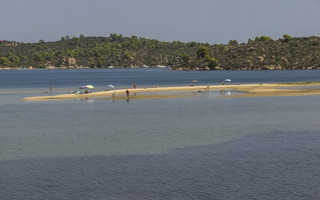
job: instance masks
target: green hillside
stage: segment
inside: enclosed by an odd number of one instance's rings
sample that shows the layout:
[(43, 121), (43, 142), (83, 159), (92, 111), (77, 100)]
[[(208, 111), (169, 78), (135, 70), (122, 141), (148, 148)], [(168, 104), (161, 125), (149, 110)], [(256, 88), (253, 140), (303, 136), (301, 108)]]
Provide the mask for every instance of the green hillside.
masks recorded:
[(79, 37), (62, 37), (60, 41), (48, 42), (41, 40), (37, 43), (22, 43), (11, 41), (0, 41), (0, 68), (15, 68), (19, 67), (28, 68), (79, 68), (84, 67), (97, 68), (116, 67), (114, 68), (127, 67), (141, 67), (145, 65), (151, 67), (162, 66), (166, 66), (181, 70), (255, 70), (278, 69), (320, 69), (320, 37), (314, 37), (292, 38), (288, 35), (284, 35), (283, 39), (273, 40), (269, 37), (265, 36), (258, 37), (253, 40), (249, 39), (248, 43), (244, 44), (240, 44), (235, 40), (230, 40), (228, 44), (213, 44), (192, 42), (188, 43), (184, 43), (179, 41), (169, 42), (163, 42), (153, 39), (139, 38), (135, 36), (129, 37), (122, 37), (124, 36), (111, 33), (109, 37), (86, 37), (82, 35)]

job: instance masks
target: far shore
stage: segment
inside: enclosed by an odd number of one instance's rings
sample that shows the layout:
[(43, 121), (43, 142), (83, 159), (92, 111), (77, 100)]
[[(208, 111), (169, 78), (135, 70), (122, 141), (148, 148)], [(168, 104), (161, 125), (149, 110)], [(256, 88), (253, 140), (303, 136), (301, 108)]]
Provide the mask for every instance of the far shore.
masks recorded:
[[(303, 83), (279, 83), (257, 84), (226, 85), (213, 85), (191, 86), (162, 87), (127, 89), (122, 89), (94, 92), (86, 94), (65, 94), (50, 96), (45, 96), (27, 97), (22, 100), (59, 100), (68, 99), (87, 98), (104, 97), (112, 99), (121, 99), (132, 98), (136, 99), (167, 98), (173, 97), (177, 98), (185, 96), (183, 95), (163, 95), (155, 94), (149, 95), (144, 98), (142, 96), (138, 98), (132, 95), (139, 93), (157, 92), (174, 91), (195, 91), (218, 90), (232, 90), (243, 91), (245, 94), (233, 95), (227, 97), (229, 98), (252, 97), (261, 97), (284, 96), (292, 96), (315, 95), (320, 95), (320, 82), (305, 82)], [(129, 97), (127, 97), (126, 92), (128, 89), (129, 93)], [(311, 86), (319, 86), (319, 88), (315, 87), (314, 88)]]

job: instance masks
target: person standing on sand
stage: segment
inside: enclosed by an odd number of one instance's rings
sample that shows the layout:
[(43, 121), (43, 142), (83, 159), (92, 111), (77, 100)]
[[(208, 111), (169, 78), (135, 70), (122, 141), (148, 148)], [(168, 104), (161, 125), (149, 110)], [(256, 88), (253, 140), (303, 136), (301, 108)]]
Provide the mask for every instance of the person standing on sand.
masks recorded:
[(129, 90), (126, 90), (127, 97), (129, 98)]

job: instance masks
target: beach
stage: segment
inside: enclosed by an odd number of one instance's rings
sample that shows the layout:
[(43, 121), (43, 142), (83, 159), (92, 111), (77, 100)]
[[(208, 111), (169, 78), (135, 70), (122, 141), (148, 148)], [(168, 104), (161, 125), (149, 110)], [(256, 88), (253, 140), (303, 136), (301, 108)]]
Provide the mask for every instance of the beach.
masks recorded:
[[(84, 94), (64, 94), (49, 96), (43, 96), (27, 97), (22, 100), (56, 100), (82, 98), (86, 98), (105, 97), (114, 99), (133, 98), (139, 99), (143, 99), (143, 96), (138, 98), (136, 96), (132, 96), (132, 94), (153, 92), (154, 94), (145, 97), (150, 99), (155, 98), (174, 98), (183, 97), (186, 95), (162, 95), (156, 94), (157, 92), (182, 91), (198, 91), (221, 90), (235, 90), (244, 92), (243, 94), (231, 95), (227, 98), (253, 97), (284, 96), (293, 96), (316, 95), (320, 95), (320, 82), (304, 82), (302, 83), (279, 83), (257, 84), (223, 85), (212, 85), (190, 86), (163, 87), (141, 88), (116, 89), (116, 90), (101, 91)], [(129, 93), (128, 98), (126, 95), (127, 90)]]

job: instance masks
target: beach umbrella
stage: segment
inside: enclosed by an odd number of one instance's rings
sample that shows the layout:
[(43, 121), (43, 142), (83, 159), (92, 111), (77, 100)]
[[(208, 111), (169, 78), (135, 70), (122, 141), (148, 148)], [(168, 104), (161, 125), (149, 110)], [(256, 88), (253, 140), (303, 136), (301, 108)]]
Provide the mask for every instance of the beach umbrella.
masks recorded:
[(79, 89), (93, 89), (95, 87), (91, 85), (86, 85), (84, 86), (80, 86)]
[(223, 85), (231, 82), (231, 80), (229, 79), (225, 79), (222, 83)]
[(198, 81), (197, 80), (193, 80), (192, 83), (197, 83)]
[(110, 85), (107, 86), (111, 88), (116, 88), (114, 86), (110, 84)]

